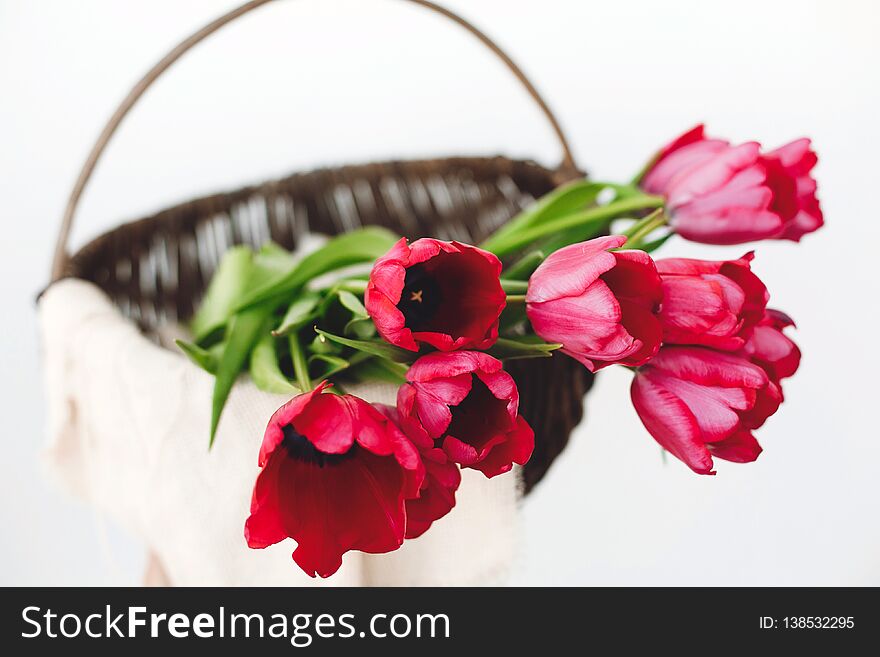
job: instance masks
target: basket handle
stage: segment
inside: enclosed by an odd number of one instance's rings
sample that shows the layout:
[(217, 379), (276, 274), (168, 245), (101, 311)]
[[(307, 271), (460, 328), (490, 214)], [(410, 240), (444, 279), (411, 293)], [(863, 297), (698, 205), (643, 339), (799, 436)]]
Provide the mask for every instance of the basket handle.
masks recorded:
[[(81, 169), (68, 199), (56, 243), (52, 267), (52, 282), (63, 277), (69, 257), (67, 246), (75, 214), (83, 192), (92, 175), (98, 161), (115, 132), (127, 114), (153, 82), (194, 46), (233, 20), (271, 1), (267, 0), (251, 0), (219, 17), (184, 39), (147, 72), (133, 87), (119, 105), (102, 130)], [(485, 34), (465, 19), (449, 10), (429, 0), (404, 0), (442, 15), (467, 30), (500, 59), (522, 85), (541, 110), (559, 141), (564, 158), (557, 169), (567, 177), (573, 177), (577, 171), (569, 145), (558, 121), (544, 100), (531, 82), (507, 54)]]

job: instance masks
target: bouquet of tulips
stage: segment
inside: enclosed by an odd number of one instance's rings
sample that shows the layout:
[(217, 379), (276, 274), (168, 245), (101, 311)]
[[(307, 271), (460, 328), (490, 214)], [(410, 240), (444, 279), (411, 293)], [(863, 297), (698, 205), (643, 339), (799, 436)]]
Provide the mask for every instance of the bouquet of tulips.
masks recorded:
[[(752, 270), (753, 252), (725, 261), (674, 258), (654, 260), (650, 254), (674, 235), (699, 243), (732, 245), (765, 239), (798, 240), (824, 223), (811, 171), (817, 160), (805, 138), (765, 153), (755, 141), (738, 145), (706, 137), (700, 125), (661, 149), (630, 185), (578, 180), (541, 198), (478, 246), (424, 237), (411, 242), (375, 227), (338, 236), (299, 260), (271, 243), (256, 252), (241, 246), (226, 253), (192, 322), (193, 342), (178, 345), (197, 364), (215, 376), (211, 443), (235, 377), (246, 369), (259, 389), (292, 396), (268, 421), (258, 459), (259, 469), (244, 533), (249, 547), (262, 548), (292, 537), (297, 544), (292, 558), (310, 576), (334, 574), (347, 550), (386, 553), (423, 533), (453, 508), (463, 467), (493, 478), (529, 461), (535, 434), (518, 411), (518, 390), (503, 361), (514, 358), (571, 357), (593, 372), (615, 363), (633, 370), (632, 404), (651, 436), (696, 473), (713, 475), (713, 457), (740, 463), (754, 461), (762, 451), (753, 434), (783, 402), (781, 381), (797, 370), (801, 353), (784, 331), (794, 323), (785, 313), (767, 308), (768, 290)], [(345, 392), (351, 381), (384, 381), (399, 385), (395, 407), (375, 404)]]

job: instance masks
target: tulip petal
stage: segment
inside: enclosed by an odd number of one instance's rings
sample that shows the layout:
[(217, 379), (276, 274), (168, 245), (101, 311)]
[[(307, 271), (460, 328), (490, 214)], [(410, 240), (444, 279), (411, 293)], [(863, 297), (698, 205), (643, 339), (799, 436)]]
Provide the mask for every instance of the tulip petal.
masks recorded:
[(292, 423), (297, 432), (306, 438), (320, 451), (329, 454), (341, 454), (347, 452), (354, 442), (356, 432), (351, 409), (348, 404), (337, 395), (329, 394), (322, 394), (313, 398), (297, 417), (293, 419)]
[(283, 427), (291, 423), (311, 401), (315, 396), (321, 394), (330, 384), (323, 380), (311, 391), (294, 397), (278, 409), (271, 417), (266, 428), (259, 455), (258, 464), (261, 468), (266, 465), (271, 455), (284, 439)]
[(752, 408), (741, 415), (742, 425), (748, 429), (756, 429), (761, 427), (769, 417), (777, 411), (783, 400), (782, 390), (777, 383), (770, 381), (767, 386), (757, 391), (755, 402)]
[(769, 238), (779, 232), (784, 226), (782, 218), (774, 212), (749, 208), (735, 207), (712, 213), (699, 213), (686, 205), (676, 211), (670, 223), (681, 236), (691, 241), (709, 244), (724, 245), (739, 244)]
[(777, 380), (792, 376), (798, 369), (801, 357), (801, 353), (796, 344), (778, 329), (772, 326), (756, 326), (745, 348), (744, 352), (751, 360), (765, 369), (771, 378)]
[(534, 449), (534, 432), (524, 418), (518, 415), (514, 432), (508, 435), (507, 441), (489, 452), (485, 458), (471, 467), (482, 472), (486, 477), (490, 478), (511, 471), (513, 463), (524, 465), (530, 458)]
[(711, 444), (709, 448), (713, 456), (725, 460), (738, 463), (754, 462), (763, 450), (750, 431), (741, 431), (734, 434), (723, 441)]
[(664, 376), (658, 374), (655, 379), (668, 391), (682, 401), (693, 413), (699, 427), (703, 442), (717, 442), (729, 436), (740, 427), (740, 411), (749, 411), (755, 404), (756, 394), (753, 390), (733, 387), (729, 388), (703, 385), (677, 378)]
[(631, 397), (635, 408), (642, 422), (648, 431), (660, 445), (699, 474), (714, 474), (711, 454), (702, 441), (699, 427), (694, 415), (683, 401), (651, 379), (650, 374), (638, 373), (634, 379), (631, 388)]
[(535, 303), (583, 294), (596, 280), (599, 276), (616, 265), (616, 257), (607, 250), (622, 246), (627, 238), (620, 236), (607, 236), (567, 246), (552, 253), (547, 257), (531, 276), (526, 297), (527, 303)]
[(409, 369), (406, 376), (408, 381), (415, 382), (433, 381), (434, 379), (454, 377), (463, 374), (469, 374), (477, 370), (488, 372), (496, 372), (502, 369), (501, 361), (484, 352), (468, 351), (459, 351), (454, 353), (430, 354), (420, 357)]
[[(628, 333), (636, 338), (631, 348), (622, 354), (617, 362), (630, 367), (637, 367), (647, 362), (655, 356), (660, 348), (662, 339), (662, 327), (657, 315), (642, 304), (623, 299), (620, 303), (622, 318), (621, 322), (624, 328)], [(602, 367), (605, 365), (597, 360), (597, 367)]]
[(613, 253), (616, 263), (612, 269), (601, 275), (602, 280), (611, 290), (618, 300), (625, 299), (645, 306), (652, 309), (662, 302), (661, 279), (654, 261), (646, 252), (638, 250), (621, 250)]
[(405, 527), (404, 499), (400, 494), (402, 483), (402, 471), (392, 458), (376, 456), (365, 451), (333, 468), (323, 468), (289, 459), (285, 463), (286, 472), (283, 479), (285, 502), (283, 517), (288, 534), (298, 542), (293, 558), (307, 574), (327, 577), (339, 569), (343, 552), (353, 549), (375, 553), (386, 552), (397, 548), (402, 543)]
[(455, 494), (461, 482), (460, 470), (454, 463), (447, 461), (441, 450), (433, 450), (443, 456), (443, 461), (434, 460), (426, 455), (425, 462), (427, 472), (425, 484), (416, 498), (411, 499), (406, 501), (406, 512), (407, 516), (406, 539), (416, 538), (428, 530), (435, 521), (444, 516), (455, 506)]
[(741, 170), (754, 164), (759, 156), (760, 145), (755, 142), (749, 142), (719, 150), (710, 158), (683, 168), (670, 179), (666, 192), (671, 207), (675, 209), (697, 197), (717, 189), (729, 182)]
[(734, 387), (744, 387), (756, 390), (765, 386), (769, 379), (763, 370), (740, 356), (698, 347), (687, 347), (671, 346), (662, 348), (656, 357), (650, 362), (650, 366), (672, 376), (707, 386)]
[[(719, 153), (731, 148), (729, 143), (721, 140), (713, 140), (703, 139), (701, 131), (700, 138), (688, 143), (679, 142), (671, 144), (666, 155), (662, 156), (646, 175), (642, 182), (643, 187), (650, 193), (661, 193), (668, 188), (673, 178), (680, 172), (701, 165)], [(692, 131), (690, 138), (697, 137)]]
[(282, 523), (278, 497), (278, 479), (280, 467), (285, 455), (279, 453), (270, 457), (258, 476), (253, 493), (249, 517), (246, 522), (244, 531), (245, 539), (250, 548), (264, 548), (288, 538)]

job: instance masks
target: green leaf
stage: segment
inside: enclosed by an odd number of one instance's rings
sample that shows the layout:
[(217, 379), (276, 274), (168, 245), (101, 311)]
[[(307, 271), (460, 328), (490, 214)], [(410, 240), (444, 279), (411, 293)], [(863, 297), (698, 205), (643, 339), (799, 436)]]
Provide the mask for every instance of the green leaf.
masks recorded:
[(286, 274), (297, 264), (297, 258), (291, 253), (274, 243), (268, 242), (255, 254), (248, 282), (248, 289), (239, 302), (249, 295), (252, 290), (266, 285)]
[(288, 342), (291, 361), (296, 378), (298, 387), (304, 391), (312, 390), (312, 381), (309, 369), (309, 363), (300, 338), (299, 334), (291, 334), (288, 338)]
[(295, 263), (296, 258), (292, 253), (273, 241), (268, 241), (263, 244), (257, 253), (258, 258), (264, 259), (269, 266), (276, 267), (280, 269), (291, 266)]
[(280, 368), (274, 339), (271, 334), (267, 333), (259, 338), (250, 355), (250, 374), (256, 386), (266, 392), (280, 394), (296, 394), (301, 392), (283, 373)]
[(408, 366), (404, 364), (398, 363), (382, 358), (371, 358), (363, 362), (352, 368), (352, 376), (358, 380), (363, 381), (378, 381), (401, 385), (406, 382), (406, 374), (408, 370)]
[(314, 278), (331, 271), (358, 263), (372, 262), (389, 250), (398, 239), (394, 234), (384, 228), (368, 227), (341, 235), (330, 240), (324, 246), (301, 259), (295, 266), (270, 281), (251, 290), (237, 306), (238, 311), (268, 300), (275, 300), (298, 290)]
[(540, 198), (530, 206), (521, 212), (496, 231), (480, 246), (485, 249), (492, 251), (493, 244), (498, 240), (520, 230), (533, 226), (541, 222), (561, 217), (581, 210), (594, 202), (606, 184), (581, 179), (573, 181), (557, 188)]
[(235, 306), (243, 297), (248, 288), (248, 280), (251, 269), (253, 254), (248, 246), (238, 246), (230, 249), (224, 254), (211, 280), (205, 295), (191, 322), (191, 330), (197, 343), (223, 326), (231, 316)]
[(418, 357), (417, 353), (413, 352), (394, 346), (382, 341), (371, 341), (350, 339), (329, 333), (316, 328), (316, 332), (327, 340), (376, 356), (397, 362), (412, 362)]
[(561, 348), (562, 344), (547, 343), (536, 337), (527, 337), (523, 338), (499, 338), (493, 346), (487, 352), (498, 359), (509, 360), (542, 357), (552, 357), (552, 352)]
[(225, 326), (233, 315), (237, 306), (253, 288), (261, 286), (283, 274), (293, 267), (296, 261), (292, 254), (273, 242), (267, 242), (256, 254), (247, 246), (237, 246), (230, 249), (225, 253), (209, 285), (208, 290), (190, 325), (197, 342), (201, 342)]
[(308, 358), (309, 364), (319, 362), (325, 365), (324, 369), (316, 379), (326, 379), (350, 367), (351, 363), (349, 361), (334, 355), (324, 354), (314, 354)]
[(272, 312), (272, 305), (263, 304), (238, 314), (231, 320), (227, 333), (227, 339), (217, 367), (212, 402), (212, 413), (209, 448), (213, 444), (220, 418), (227, 399), (233, 385), (248, 358), (249, 353), (264, 332), (267, 332)]
[(205, 349), (195, 344), (180, 340), (174, 341), (184, 354), (196, 365), (207, 372), (213, 375), (216, 371), (219, 361), (219, 356), (224, 345), (219, 344), (209, 349)]
[(316, 335), (315, 337), (309, 345), (308, 350), (314, 354), (337, 354), (341, 353), (343, 349), (342, 345), (332, 342), (321, 335)]
[(664, 198), (657, 196), (642, 194), (642, 195), (623, 198), (601, 206), (595, 206), (533, 225), (497, 240), (493, 240), (490, 250), (501, 258), (533, 245), (540, 240), (571, 230), (581, 230), (585, 236), (594, 236), (606, 229), (608, 224), (616, 217), (625, 216), (637, 210), (653, 210), (663, 206)]
[(321, 298), (319, 294), (307, 291), (303, 291), (293, 300), (283, 318), (278, 328), (272, 333), (277, 336), (283, 336), (298, 330), (316, 319), (316, 315), (315, 310)]
[(377, 331), (372, 319), (368, 318), (362, 319), (351, 319), (345, 326), (343, 332), (346, 336), (352, 336), (361, 340), (365, 340), (376, 336)]
[(528, 253), (509, 267), (505, 268), (502, 274), (502, 278), (510, 280), (528, 280), (533, 273), (545, 258), (545, 252), (541, 250), (536, 250)]
[(365, 307), (361, 301), (355, 295), (348, 291), (344, 290), (339, 290), (337, 295), (342, 306), (349, 310), (356, 319), (365, 319), (369, 317)]

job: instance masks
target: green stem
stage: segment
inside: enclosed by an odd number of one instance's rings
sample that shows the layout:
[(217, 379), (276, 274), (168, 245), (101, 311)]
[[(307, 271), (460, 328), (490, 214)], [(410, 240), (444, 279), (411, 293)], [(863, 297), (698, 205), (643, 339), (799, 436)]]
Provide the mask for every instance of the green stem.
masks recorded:
[(536, 250), (527, 254), (503, 271), (503, 277), (508, 280), (517, 280), (528, 279), (537, 267), (538, 267), (545, 257), (544, 252), (540, 250)]
[(312, 390), (312, 384), (308, 369), (308, 363), (303, 349), (297, 334), (291, 334), (289, 341), (291, 359), (298, 386), (304, 393)]
[(526, 299), (526, 295), (522, 294), (510, 295), (510, 294), (506, 296), (506, 301), (508, 305), (515, 304), (524, 304)]
[(500, 282), (502, 288), (508, 295), (524, 294), (528, 289), (528, 281), (513, 280), (502, 278)]
[(659, 208), (663, 206), (664, 201), (662, 197), (647, 195), (638, 195), (611, 202), (606, 205), (592, 208), (550, 221), (507, 235), (496, 238), (491, 238), (482, 244), (482, 248), (492, 252), (501, 257), (511, 254), (547, 235), (577, 227), (593, 226), (598, 233), (607, 222), (618, 216), (640, 210)]
[(623, 246), (633, 248), (645, 237), (658, 228), (667, 224), (667, 218), (661, 206), (642, 219), (631, 226), (623, 235), (627, 237), (627, 241)]

